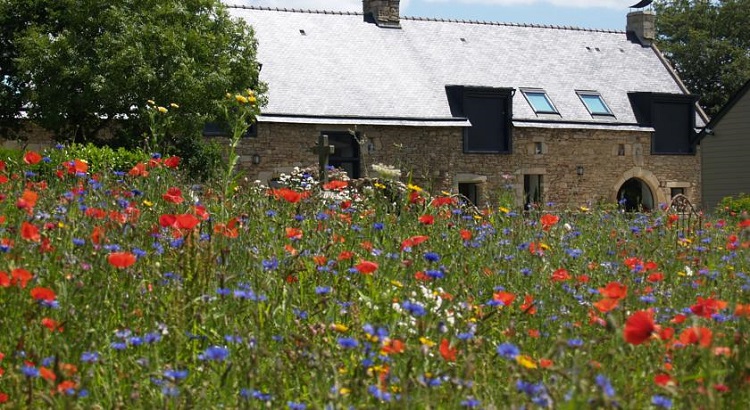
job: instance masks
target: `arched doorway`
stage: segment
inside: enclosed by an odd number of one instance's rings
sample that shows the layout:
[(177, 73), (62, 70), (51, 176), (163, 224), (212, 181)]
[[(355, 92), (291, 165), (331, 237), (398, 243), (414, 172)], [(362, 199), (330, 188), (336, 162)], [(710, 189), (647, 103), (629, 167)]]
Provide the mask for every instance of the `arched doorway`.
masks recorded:
[(631, 178), (626, 180), (619, 189), (617, 195), (618, 202), (629, 212), (642, 210), (647, 211), (654, 209), (654, 197), (648, 185), (643, 181), (637, 178)]

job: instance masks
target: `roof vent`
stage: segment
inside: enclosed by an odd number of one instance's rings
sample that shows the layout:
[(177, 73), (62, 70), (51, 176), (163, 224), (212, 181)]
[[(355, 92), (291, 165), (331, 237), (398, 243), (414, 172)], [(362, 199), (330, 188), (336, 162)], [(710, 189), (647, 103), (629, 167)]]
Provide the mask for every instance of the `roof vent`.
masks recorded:
[(629, 13), (627, 16), (627, 24), (626, 31), (629, 36), (634, 36), (634, 42), (636, 41), (645, 46), (650, 46), (656, 38), (656, 13), (650, 10), (639, 10)]
[(379, 27), (394, 28), (400, 28), (399, 6), (400, 0), (363, 0), (363, 12), (365, 19), (365, 21), (377, 24)]

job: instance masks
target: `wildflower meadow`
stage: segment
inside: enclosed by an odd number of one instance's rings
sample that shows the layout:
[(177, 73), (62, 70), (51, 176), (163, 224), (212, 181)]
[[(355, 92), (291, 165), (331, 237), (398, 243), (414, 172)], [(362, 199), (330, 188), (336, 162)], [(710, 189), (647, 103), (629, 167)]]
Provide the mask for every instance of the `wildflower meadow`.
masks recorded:
[[(386, 178), (352, 182), (334, 173), (329, 183), (320, 185), (313, 174), (300, 170), (272, 188), (253, 183), (192, 185), (181, 175), (180, 158), (155, 155), (127, 169), (111, 169), (74, 158), (40, 169), (54, 155), (27, 151), (19, 161), (5, 160), (0, 172), (0, 408), (286, 408), (290, 409), (459, 408), (740, 408), (750, 401), (750, 313), (747, 221), (740, 215), (707, 216), (686, 230), (679, 227), (680, 216), (665, 208), (642, 214), (602, 208), (561, 209), (553, 204), (526, 214), (507, 203), (480, 210), (447, 193), (433, 193)], [(64, 156), (65, 147), (57, 147), (54, 157)]]

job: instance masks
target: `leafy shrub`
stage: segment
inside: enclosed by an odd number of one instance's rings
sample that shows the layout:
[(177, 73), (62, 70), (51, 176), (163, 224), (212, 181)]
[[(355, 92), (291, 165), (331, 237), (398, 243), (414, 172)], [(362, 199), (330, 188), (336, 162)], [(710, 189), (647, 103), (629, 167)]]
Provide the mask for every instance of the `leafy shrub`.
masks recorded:
[(95, 173), (107, 170), (127, 171), (139, 162), (145, 161), (149, 159), (149, 154), (139, 149), (132, 149), (120, 148), (114, 149), (108, 146), (99, 146), (90, 143), (86, 144), (80, 144), (60, 145), (51, 149), (45, 150), (44, 154), (46, 159), (39, 164), (38, 172), (45, 174), (52, 173), (62, 164), (72, 159), (79, 159), (88, 163), (90, 168), (90, 172)]
[(744, 213), (746, 214), (750, 212), (750, 195), (741, 192), (738, 196), (729, 196), (722, 199), (719, 203), (717, 210), (720, 213), (727, 213), (731, 215), (739, 215)]
[(222, 145), (215, 141), (208, 141), (200, 137), (182, 139), (179, 145), (175, 145), (174, 151), (169, 153), (182, 157), (182, 168), (188, 179), (199, 181), (205, 181), (217, 177), (220, 169), (222, 169)]

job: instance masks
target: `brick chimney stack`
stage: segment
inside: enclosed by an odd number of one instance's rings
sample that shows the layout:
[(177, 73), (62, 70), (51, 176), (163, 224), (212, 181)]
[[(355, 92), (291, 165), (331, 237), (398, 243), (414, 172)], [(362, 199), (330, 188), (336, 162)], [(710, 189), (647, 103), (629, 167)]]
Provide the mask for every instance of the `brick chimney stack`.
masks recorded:
[(400, 0), (363, 0), (363, 12), (366, 21), (374, 23), (381, 27), (400, 28), (399, 7)]
[(643, 46), (650, 46), (656, 38), (656, 13), (650, 10), (637, 10), (639, 11), (630, 12), (627, 16), (627, 23), (626, 30), (629, 35), (633, 35)]

